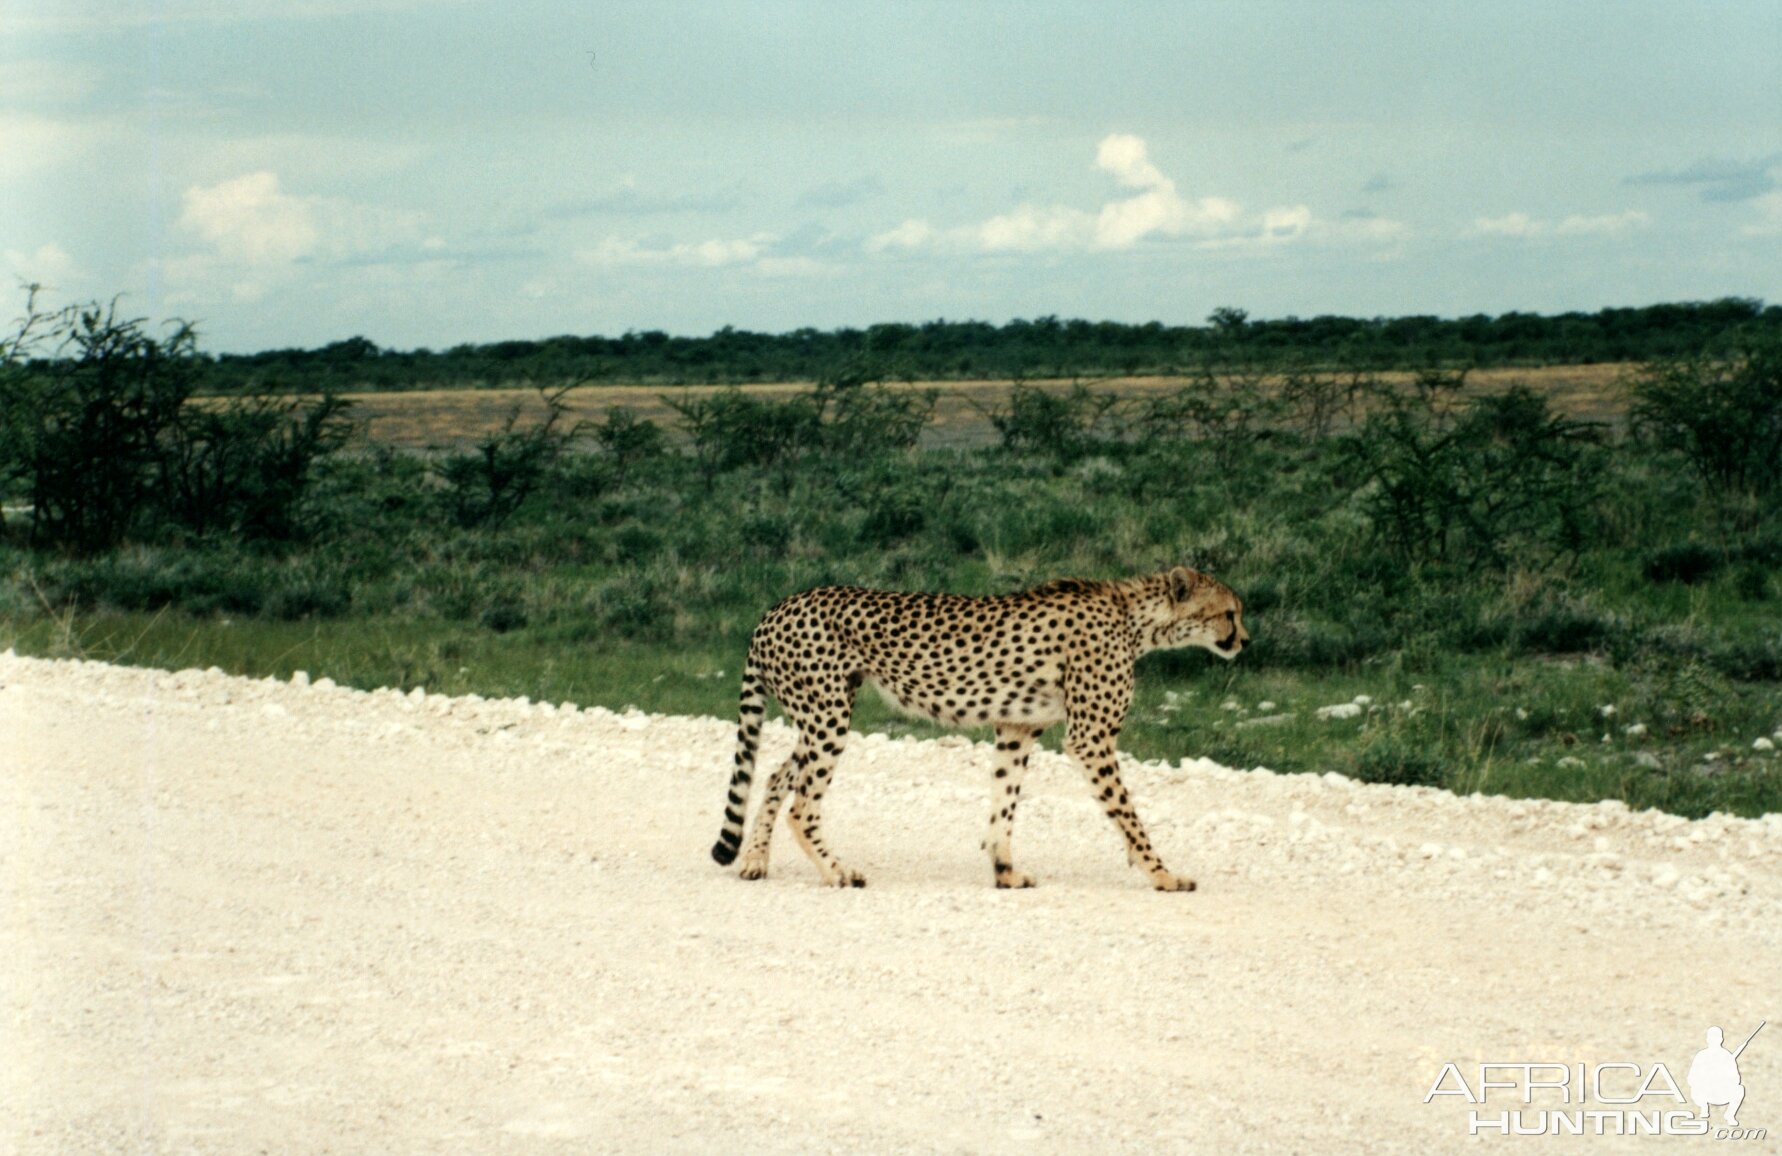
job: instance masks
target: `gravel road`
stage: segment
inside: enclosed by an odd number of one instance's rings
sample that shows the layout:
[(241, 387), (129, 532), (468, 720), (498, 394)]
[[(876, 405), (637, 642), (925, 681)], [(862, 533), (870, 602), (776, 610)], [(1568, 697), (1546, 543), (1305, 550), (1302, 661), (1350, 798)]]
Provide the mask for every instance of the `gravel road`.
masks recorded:
[[(1733, 1040), (1771, 1020), (1739, 1061), (1748, 1094), (1740, 1123), (1782, 1135), (1782, 1027), (1782, 815), (1686, 821), (1654, 812), (1485, 798), (1223, 768), (1201, 760), (1127, 765), (1124, 775), (1167, 863), (1201, 881), (1191, 895), (1150, 892), (1077, 774), (1059, 755), (1036, 755), (1015, 836), (1017, 862), (1040, 879), (1035, 891), (996, 892), (978, 843), (988, 816), (990, 748), (980, 743), (855, 737), (824, 814), (832, 845), (870, 880), (865, 890), (828, 890), (783, 832), (770, 879), (748, 884), (709, 861), (729, 768), (734, 722), (293, 683), (19, 658), (0, 654), (0, 1151), (40, 1152), (1410, 1152), (1475, 1151), (1462, 1097), (1424, 1098), (1447, 1060), (1472, 1079), (1479, 1061), (1664, 1062), (1679, 1082), (1710, 1024)], [(1544, 1146), (1589, 1153), (1703, 1142), (1594, 1135)], [(791, 732), (769, 726), (761, 764), (785, 757)], [(1521, 1107), (1501, 1091), (1484, 1107)]]

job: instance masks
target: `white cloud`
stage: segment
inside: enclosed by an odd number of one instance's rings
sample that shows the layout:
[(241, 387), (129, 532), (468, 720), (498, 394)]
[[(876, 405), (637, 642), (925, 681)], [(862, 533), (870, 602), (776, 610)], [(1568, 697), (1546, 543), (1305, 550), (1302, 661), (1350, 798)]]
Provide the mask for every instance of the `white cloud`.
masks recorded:
[(1097, 150), (1097, 167), (1113, 174), (1122, 186), (1144, 190), (1134, 197), (1102, 206), (1096, 220), (1092, 247), (1104, 249), (1124, 249), (1153, 233), (1174, 236), (1215, 233), (1234, 225), (1241, 215), (1237, 203), (1221, 198), (1209, 197), (1192, 202), (1180, 197), (1175, 184), (1150, 162), (1144, 140), (1129, 134), (1113, 134), (1103, 140)]
[(800, 278), (821, 276), (833, 272), (833, 267), (825, 262), (807, 256), (791, 256), (785, 257), (765, 256), (754, 265), (755, 270), (764, 276), (786, 278)]
[(660, 246), (644, 246), (633, 240), (609, 237), (594, 248), (578, 252), (577, 258), (585, 263), (600, 266), (647, 265), (713, 268), (755, 262), (762, 257), (775, 238), (766, 234), (756, 234), (748, 239), (717, 239)]
[(983, 252), (1090, 251), (1126, 250), (1150, 238), (1192, 239), (1203, 244), (1278, 242), (1303, 236), (1313, 224), (1310, 210), (1302, 205), (1270, 209), (1259, 217), (1247, 216), (1236, 202), (1220, 197), (1186, 198), (1149, 157), (1146, 141), (1131, 134), (1111, 134), (1099, 143), (1095, 163), (1122, 187), (1137, 191), (1091, 210), (1068, 205), (1022, 205), (976, 224), (937, 229), (927, 219), (913, 218), (868, 239), (863, 247), (870, 253), (928, 248)]
[(97, 86), (100, 71), (92, 65), (70, 60), (35, 59), (16, 59), (10, 61), (0, 75), (0, 104), (11, 107), (22, 105), (71, 105), (88, 97)]
[(910, 249), (926, 246), (936, 241), (939, 234), (926, 219), (909, 219), (894, 228), (869, 238), (864, 246), (868, 252), (876, 253), (895, 248)]
[(1308, 207), (1302, 205), (1289, 208), (1270, 209), (1264, 214), (1262, 237), (1268, 240), (1287, 240), (1303, 235), (1312, 224), (1312, 214)]
[(79, 271), (75, 263), (66, 251), (54, 243), (46, 243), (29, 253), (11, 249), (6, 250), (3, 255), (7, 269), (14, 279), (23, 282), (41, 284), (47, 288), (68, 292)]
[(577, 251), (574, 258), (582, 264), (600, 268), (643, 267), (695, 269), (736, 268), (770, 278), (807, 278), (832, 273), (835, 267), (818, 258), (784, 251), (787, 247), (796, 248), (796, 244), (774, 234), (764, 232), (741, 238), (722, 238), (685, 242), (641, 242), (630, 238), (608, 237), (592, 248)]
[(1560, 236), (1617, 236), (1649, 224), (1649, 215), (1639, 210), (1627, 210), (1619, 213), (1590, 216), (1573, 215), (1556, 222), (1533, 218), (1523, 212), (1513, 212), (1500, 217), (1475, 219), (1470, 232), (1479, 235), (1531, 238), (1550, 234)]
[(1751, 203), (1758, 213), (1759, 221), (1742, 227), (1741, 234), (1747, 236), (1782, 236), (1782, 191), (1765, 194), (1756, 198)]
[(1093, 238), (1094, 218), (1080, 210), (1064, 206), (1045, 207), (1022, 205), (1010, 212), (991, 218), (974, 229), (976, 247), (988, 252), (1015, 250), (1024, 251), (1083, 247)]
[(1098, 167), (1113, 174), (1123, 186), (1138, 188), (1147, 188), (1167, 184), (1173, 191), (1173, 184), (1149, 161), (1147, 145), (1143, 139), (1131, 134), (1111, 134), (1098, 144), (1096, 163)]
[(0, 107), (0, 140), (5, 144), (0, 150), (0, 186), (17, 185), (40, 197), (44, 190), (40, 183), (52, 178), (53, 171), (95, 154), (117, 142), (120, 133), (114, 119), (103, 117), (52, 117)]
[(235, 301), (254, 302), (291, 277), (306, 262), (353, 263), (386, 259), (438, 259), (445, 242), (426, 232), (420, 214), (332, 198), (284, 192), (276, 174), (262, 169), (206, 186), (191, 186), (184, 191), (178, 227), (200, 243), (200, 248), (160, 263), (173, 290), (171, 302), (204, 305), (222, 290)]
[(438, 249), (419, 214), (335, 198), (286, 193), (275, 173), (261, 170), (206, 186), (192, 186), (183, 193), (180, 227), (210, 247), (208, 255), (228, 264), (257, 267), (282, 266), (306, 259), (343, 260), (373, 256), (397, 249)]
[(185, 190), (180, 225), (214, 248), (217, 255), (228, 261), (250, 264), (286, 263), (313, 253), (321, 237), (313, 202), (281, 192), (276, 174), (262, 170), (206, 187), (195, 186)]
[(1619, 235), (1633, 229), (1642, 227), (1649, 223), (1650, 217), (1644, 212), (1633, 209), (1616, 214), (1589, 216), (1570, 216), (1559, 222), (1554, 231), (1560, 235)]
[(1544, 225), (1534, 220), (1524, 213), (1514, 212), (1495, 218), (1476, 218), (1473, 224), (1473, 231), (1479, 234), (1518, 237), (1532, 236), (1544, 230)]

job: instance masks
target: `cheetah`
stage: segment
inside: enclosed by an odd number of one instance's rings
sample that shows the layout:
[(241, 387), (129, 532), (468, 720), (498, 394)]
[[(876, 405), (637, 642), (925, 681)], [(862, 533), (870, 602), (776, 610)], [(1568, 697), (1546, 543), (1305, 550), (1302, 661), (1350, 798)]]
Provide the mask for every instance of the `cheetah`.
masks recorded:
[[(1168, 872), (1150, 842), (1117, 770), (1116, 742), (1133, 693), (1135, 659), (1149, 650), (1198, 645), (1229, 661), (1248, 641), (1241, 600), (1220, 581), (1181, 565), (1165, 573), (1114, 581), (1060, 579), (1020, 593), (986, 598), (828, 586), (793, 595), (769, 610), (753, 632), (741, 686), (738, 734), (723, 826), (710, 854), (722, 866), (741, 856), (740, 876), (750, 880), (766, 877), (773, 827), (782, 802), (790, 791), (789, 821), (795, 838), (829, 886), (864, 887), (864, 876), (842, 864), (826, 845), (821, 830), (821, 803), (847, 741), (856, 692), (869, 683), (901, 710), (956, 727), (990, 725), (996, 733), (995, 779), (1000, 789), (985, 842), (996, 888), (1031, 888), (1034, 878), (1014, 868), (1009, 844), (1023, 776), (1035, 740), (1050, 724), (1065, 723), (1064, 748), (1079, 765), (1107, 814), (1124, 836), (1129, 862), (1145, 871), (1158, 891), (1193, 891), (1194, 880)], [(792, 755), (772, 776), (744, 848), (745, 819), (767, 695), (775, 697), (799, 733)]]

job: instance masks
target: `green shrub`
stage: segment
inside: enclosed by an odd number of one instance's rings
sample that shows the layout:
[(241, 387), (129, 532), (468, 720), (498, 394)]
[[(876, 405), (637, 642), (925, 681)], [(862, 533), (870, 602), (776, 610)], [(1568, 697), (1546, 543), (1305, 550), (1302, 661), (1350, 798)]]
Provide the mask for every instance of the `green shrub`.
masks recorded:
[(536, 491), (557, 462), (583, 430), (580, 422), (564, 428), (561, 422), (569, 410), (565, 398), (571, 387), (539, 392), (545, 407), (544, 417), (521, 429), (519, 423), (524, 408), (516, 403), (499, 430), (481, 439), (471, 453), (448, 455), (432, 467), (443, 484), (447, 511), (455, 523), (462, 528), (494, 527), (505, 523)]
[(1700, 356), (1656, 363), (1646, 368), (1634, 381), (1632, 414), (1637, 424), (1665, 449), (1682, 455), (1713, 493), (1724, 499), (1746, 496), (1765, 497), (1782, 489), (1782, 342), (1773, 339), (1741, 341), (1725, 358)]
[(262, 616), (273, 620), (290, 621), (312, 618), (335, 618), (344, 615), (352, 605), (351, 589), (342, 581), (322, 576), (302, 576), (275, 585), (267, 595), (261, 607)]
[(666, 452), (665, 440), (662, 429), (652, 421), (638, 418), (633, 410), (623, 406), (610, 409), (602, 421), (591, 426), (593, 438), (611, 464), (613, 485), (622, 489), (627, 478), (639, 465), (658, 459)]
[(754, 554), (775, 557), (783, 556), (791, 545), (798, 528), (796, 521), (784, 513), (769, 511), (756, 511), (745, 518), (739, 527), (746, 549)]
[(1368, 372), (1357, 370), (1338, 373), (1309, 369), (1289, 369), (1282, 377), (1278, 392), (1280, 406), (1291, 416), (1303, 436), (1314, 442), (1325, 440), (1339, 417), (1352, 422), (1356, 419), (1362, 401), (1377, 391), (1376, 379)]
[(613, 535), (612, 540), (619, 561), (633, 561), (652, 557), (660, 550), (664, 538), (660, 531), (638, 522), (630, 522), (620, 527)]
[(541, 490), (549, 500), (563, 500), (579, 508), (590, 505), (622, 484), (621, 470), (610, 460), (592, 455), (566, 454), (554, 464), (548, 475), (541, 483)]
[(1769, 566), (1756, 562), (1744, 562), (1734, 571), (1733, 580), (1734, 590), (1740, 598), (1748, 602), (1764, 602), (1770, 597), (1773, 569)]
[(789, 491), (801, 464), (814, 459), (850, 466), (912, 448), (930, 419), (938, 393), (895, 391), (850, 375), (821, 382), (811, 391), (782, 398), (752, 395), (735, 388), (692, 399), (663, 396), (662, 401), (679, 414), (696, 464), (709, 489), (720, 473), (751, 467), (766, 470), (777, 479), (782, 494)]
[(260, 612), (266, 600), (268, 582), (276, 576), (257, 561), (226, 554), (136, 547), (89, 559), (72, 559), (53, 564), (43, 570), (41, 586), (47, 601), (56, 606), (133, 611), (179, 610), (199, 616), (221, 613), (252, 615)]
[[(36, 313), (34, 289), (18, 336), (9, 342), (0, 372), (1, 473), (23, 477), (33, 506), (31, 542), (91, 555), (114, 547), (133, 534), (152, 530), (163, 443), (197, 386), (196, 334), (188, 324), (178, 324), (164, 340), (148, 335), (144, 320), (119, 318), (115, 304), (68, 308), (46, 317)], [(40, 360), (24, 360), (35, 353), (47, 354)]]
[(1355, 756), (1350, 776), (1363, 782), (1412, 786), (1441, 786), (1444, 780), (1444, 759), (1425, 743), (1412, 743), (1397, 737), (1388, 737), (1368, 745)]
[(673, 636), (674, 610), (671, 600), (649, 586), (633, 582), (627, 582), (607, 587), (601, 593), (599, 604), (599, 618), (601, 625), (613, 634), (626, 639), (638, 641), (661, 641)]
[(930, 496), (913, 488), (888, 488), (879, 492), (870, 503), (859, 531), (859, 540), (863, 545), (885, 547), (918, 533), (927, 525)]
[(1093, 391), (1081, 383), (1074, 383), (1068, 391), (1061, 393), (1016, 381), (1001, 406), (978, 407), (1000, 437), (1002, 448), (1012, 453), (1035, 454), (1066, 464), (1099, 450), (1118, 436), (1112, 425), (1120, 407), (1120, 398), (1110, 393)]
[(1191, 384), (1164, 395), (1149, 397), (1140, 404), (1135, 424), (1145, 445), (1166, 441), (1197, 440), (1210, 448), (1214, 464), (1221, 469), (1234, 469), (1260, 442), (1272, 436), (1285, 407), (1281, 397), (1267, 386), (1264, 374), (1255, 370), (1202, 368)]
[(1321, 670), (1352, 668), (1391, 649), (1401, 638), (1388, 624), (1377, 618), (1362, 617), (1348, 622), (1309, 619), (1293, 612), (1274, 612), (1245, 622), (1253, 638), (1242, 659), (1249, 667)]
[(1385, 392), (1363, 427), (1343, 440), (1348, 457), (1372, 484), (1363, 501), (1379, 544), (1407, 561), (1503, 566), (1512, 559), (1512, 544), (1548, 551), (1549, 559), (1580, 550), (1586, 542), (1591, 505), (1602, 474), (1596, 431), (1552, 412), (1545, 399), (1520, 386), (1461, 405), (1455, 398), (1460, 379), (1426, 374), (1414, 392)]
[(1708, 648), (1705, 657), (1708, 665), (1717, 672), (1729, 678), (1749, 682), (1782, 682), (1782, 638), (1749, 638), (1727, 642)]
[(503, 599), (486, 607), (479, 616), (479, 621), (482, 626), (496, 633), (504, 633), (527, 626), (529, 618), (523, 603), (513, 599)]
[(913, 449), (930, 420), (939, 395), (937, 390), (900, 391), (858, 380), (845, 379), (819, 384), (818, 395), (827, 400), (827, 410), (821, 432), (822, 453), (836, 462), (849, 463), (871, 460)]
[(190, 324), (177, 323), (165, 339), (149, 336), (143, 320), (121, 318), (113, 304), (71, 307), (50, 315), (36, 313), (34, 288), (17, 335), (0, 343), (0, 492), (21, 484), (31, 503), (31, 542), (86, 555), (100, 553), (124, 542), (163, 539), (173, 532), (281, 539), (301, 537), (299, 508), (321, 460), (344, 446), (351, 431), (343, 400), (333, 395), (289, 402), (249, 395), (194, 401), (204, 368)]
[(1609, 650), (1630, 630), (1628, 624), (1618, 616), (1604, 612), (1586, 602), (1561, 596), (1544, 600), (1524, 607), (1510, 619), (1509, 633), (1511, 645), (1525, 654), (1576, 653)]
[(1656, 582), (1677, 582), (1688, 585), (1694, 585), (1712, 578), (1726, 559), (1723, 550), (1695, 542), (1685, 542), (1663, 547), (1647, 555), (1642, 568), (1647, 579)]

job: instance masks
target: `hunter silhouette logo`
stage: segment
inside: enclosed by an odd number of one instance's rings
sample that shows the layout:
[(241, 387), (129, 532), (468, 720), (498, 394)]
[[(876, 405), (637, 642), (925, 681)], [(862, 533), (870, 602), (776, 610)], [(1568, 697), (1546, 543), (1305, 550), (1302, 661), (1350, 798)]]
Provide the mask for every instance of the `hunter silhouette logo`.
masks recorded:
[[(1733, 1051), (1726, 1048), (1724, 1031), (1718, 1026), (1707, 1028), (1704, 1047), (1695, 1053), (1686, 1073), (1687, 1096), (1667, 1064), (1626, 1061), (1575, 1063), (1557, 1061), (1478, 1063), (1475, 1082), (1455, 1062), (1444, 1063), (1423, 1099), (1426, 1105), (1440, 1097), (1458, 1097), (1471, 1106), (1467, 1119), (1468, 1135), (1493, 1132), (1503, 1135), (1696, 1135), (1721, 1140), (1763, 1140), (1768, 1129), (1742, 1126), (1737, 1116), (1747, 1096), (1737, 1061), (1768, 1022), (1760, 1022)], [(1711, 1118), (1715, 1108), (1723, 1109), (1719, 1120)]]
[(1723, 1031), (1718, 1026), (1710, 1027), (1706, 1034), (1707, 1046), (1695, 1055), (1688, 1072), (1688, 1083), (1691, 1099), (1699, 1108), (1703, 1119), (1709, 1118), (1711, 1106), (1725, 1105), (1725, 1124), (1738, 1127), (1737, 1111), (1744, 1099), (1745, 1090), (1740, 1080), (1737, 1059), (1768, 1021), (1760, 1023), (1736, 1050), (1729, 1052), (1723, 1045)]

